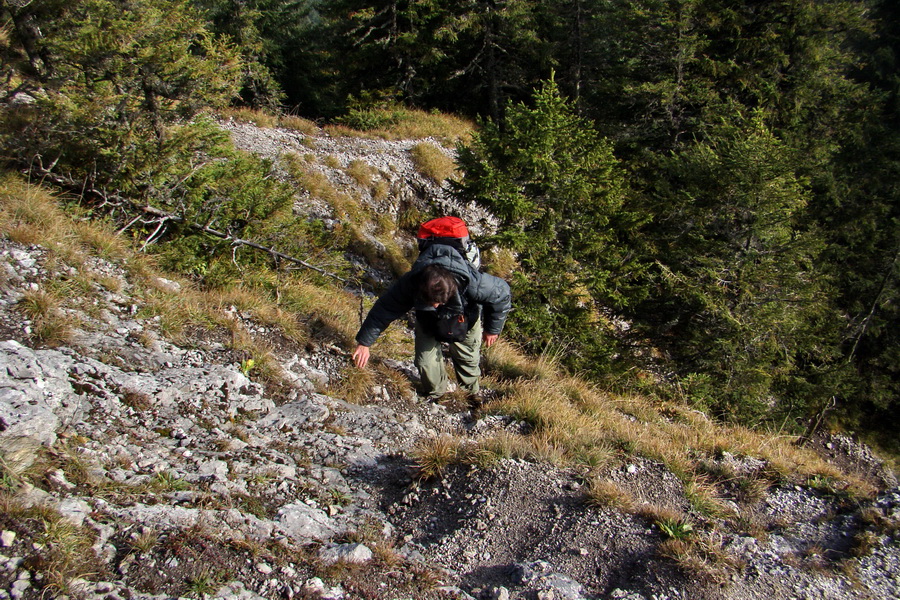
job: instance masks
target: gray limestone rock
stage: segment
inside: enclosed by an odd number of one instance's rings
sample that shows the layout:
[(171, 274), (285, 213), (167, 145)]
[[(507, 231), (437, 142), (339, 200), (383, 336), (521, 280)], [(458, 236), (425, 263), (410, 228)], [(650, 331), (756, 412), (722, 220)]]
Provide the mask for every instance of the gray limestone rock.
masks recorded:
[(323, 600), (343, 600), (345, 593), (340, 587), (329, 587), (317, 576), (306, 581), (302, 587), (301, 592), (311, 597)]
[(552, 565), (541, 560), (525, 563), (521, 563), (514, 565), (512, 572), (512, 578), (513, 582), (522, 585), (527, 585), (533, 582), (542, 576), (550, 574), (553, 569)]
[(106, 511), (116, 517), (129, 522), (140, 523), (158, 529), (186, 529), (196, 526), (200, 526), (229, 531), (231, 535), (237, 538), (244, 537), (250, 539), (264, 539), (272, 536), (275, 527), (273, 523), (233, 509), (227, 510), (208, 510), (159, 504), (151, 506), (140, 504), (128, 507), (119, 507), (109, 506)]
[(567, 575), (557, 573), (553, 573), (542, 577), (536, 582), (538, 590), (538, 596), (540, 599), (542, 592), (548, 600), (585, 600), (584, 591), (583, 586)]
[(211, 596), (211, 600), (265, 600), (265, 597), (246, 589), (244, 583), (235, 581), (223, 586)]
[(374, 556), (372, 550), (363, 544), (355, 543), (353, 544), (340, 544), (324, 547), (319, 551), (319, 558), (324, 564), (329, 565), (341, 562), (353, 564), (360, 564), (368, 562), (372, 560)]
[(322, 423), (331, 416), (328, 408), (315, 400), (314, 397), (304, 397), (296, 401), (285, 404), (270, 411), (256, 423), (259, 428), (274, 429), (281, 432), (294, 431), (299, 431), (306, 427)]
[(92, 510), (91, 506), (84, 500), (77, 498), (65, 498), (58, 503), (57, 509), (62, 516), (77, 526), (81, 526), (89, 516)]
[(338, 533), (339, 529), (324, 511), (299, 503), (293, 503), (284, 506), (279, 509), (276, 519), (277, 527), (286, 535), (301, 543), (317, 540), (321, 541), (329, 539)]
[(26, 467), (30, 465), (38, 448), (51, 445), (56, 441), (57, 431), (62, 425), (70, 423), (83, 411), (82, 398), (74, 390), (68, 380), (68, 372), (75, 362), (56, 351), (35, 351), (22, 345), (14, 340), (0, 342), (0, 454), (13, 469)]

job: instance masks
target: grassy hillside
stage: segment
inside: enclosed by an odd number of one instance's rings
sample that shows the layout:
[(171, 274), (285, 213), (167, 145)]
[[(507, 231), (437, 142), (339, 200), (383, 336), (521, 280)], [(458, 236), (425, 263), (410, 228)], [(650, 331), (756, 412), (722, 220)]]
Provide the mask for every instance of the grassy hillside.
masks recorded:
[[(719, 423), (685, 405), (605, 390), (561, 369), (553, 355), (527, 356), (509, 342), (503, 340), (485, 353), (485, 385), (494, 391), (481, 414), (509, 415), (524, 425), (518, 434), (504, 432), (481, 437), (447, 434), (421, 440), (412, 456), (422, 480), (440, 477), (453, 465), (466, 464), (488, 469), (502, 459), (515, 458), (578, 470), (584, 484), (586, 505), (603, 506), (630, 513), (658, 526), (679, 542), (661, 549), (679, 563), (704, 572), (728, 563), (704, 537), (689, 535), (702, 519), (707, 530), (763, 536), (766, 526), (753, 510), (773, 487), (801, 486), (854, 503), (873, 496), (875, 483), (843, 469), (779, 431), (762, 432)], [(228, 345), (250, 378), (264, 384), (276, 398), (283, 383), (278, 355), (291, 346), (331, 347), (350, 352), (362, 309), (368, 304), (334, 280), (309, 271), (275, 271), (258, 262), (241, 266), (241, 277), (227, 283), (199, 282), (182, 273), (160, 270), (153, 256), (139, 251), (140, 243), (116, 232), (108, 221), (94, 220), (71, 198), (7, 173), (0, 184), (0, 234), (12, 242), (43, 247), (55, 268), (41, 288), (25, 290), (17, 307), (33, 324), (28, 337), (36, 347), (55, 347), (77, 343), (73, 333), (85, 324), (78, 316), (94, 311), (99, 290), (116, 292), (121, 283), (87, 274), (83, 267), (98, 257), (117, 264), (128, 273), (128, 294), (142, 299), (147, 318), (159, 318), (160, 330), (173, 342), (189, 346), (205, 331), (227, 332)], [(321, 391), (361, 405), (379, 402), (375, 390), (386, 388), (399, 395), (412, 395), (411, 381), (378, 359), (371, 368), (359, 371), (347, 360), (340, 383)], [(646, 488), (625, 486), (609, 478), (610, 471), (642, 458), (661, 464), (679, 479), (686, 503), (675, 506), (650, 502)], [(412, 358), (411, 337), (400, 327), (394, 327), (377, 346), (378, 357)], [(247, 331), (231, 316), (236, 309), (276, 333), (260, 337)], [(464, 397), (450, 395), (447, 406), (463, 406)], [(750, 463), (756, 466), (748, 471), (733, 466)]]

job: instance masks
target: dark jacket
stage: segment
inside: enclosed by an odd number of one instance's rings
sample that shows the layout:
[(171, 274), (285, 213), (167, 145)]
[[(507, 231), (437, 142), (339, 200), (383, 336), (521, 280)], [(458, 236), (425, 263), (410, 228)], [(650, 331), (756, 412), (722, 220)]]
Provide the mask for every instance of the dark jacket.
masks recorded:
[(421, 272), (427, 265), (436, 264), (450, 271), (457, 279), (459, 292), (458, 297), (448, 302), (448, 307), (452, 304), (474, 305), (480, 310), (484, 334), (500, 334), (511, 307), (511, 294), (509, 286), (503, 279), (476, 271), (458, 251), (448, 245), (434, 244), (424, 249), (409, 272), (405, 274), (380, 297), (369, 312), (356, 337), (357, 342), (364, 346), (371, 346), (380, 334), (395, 320), (401, 318), (412, 308), (416, 308), (418, 318), (423, 322), (427, 322), (428, 313), (434, 313), (434, 307), (421, 303), (418, 297), (419, 280)]

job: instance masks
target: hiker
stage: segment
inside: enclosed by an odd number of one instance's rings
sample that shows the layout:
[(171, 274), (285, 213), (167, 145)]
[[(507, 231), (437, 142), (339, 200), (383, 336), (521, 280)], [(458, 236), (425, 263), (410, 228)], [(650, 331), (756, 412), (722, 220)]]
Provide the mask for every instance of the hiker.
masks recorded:
[(459, 386), (467, 391), (471, 403), (479, 401), (480, 347), (482, 341), (487, 348), (496, 343), (511, 306), (510, 288), (504, 280), (478, 271), (457, 247), (439, 242), (419, 246), (424, 248), (409, 272), (404, 275), (379, 298), (366, 317), (356, 337), (358, 345), (353, 354), (354, 363), (360, 368), (366, 367), (370, 357), (370, 347), (391, 322), (404, 316), (410, 309), (415, 308), (415, 364), (421, 376), (421, 394), (435, 401), (448, 391), (448, 377), (444, 369), (442, 342), (447, 342)]

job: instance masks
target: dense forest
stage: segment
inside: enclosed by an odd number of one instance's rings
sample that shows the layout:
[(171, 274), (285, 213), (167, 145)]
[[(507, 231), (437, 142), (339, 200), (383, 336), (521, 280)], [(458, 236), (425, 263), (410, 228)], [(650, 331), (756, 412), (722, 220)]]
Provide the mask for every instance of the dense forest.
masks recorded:
[(236, 104), (360, 128), (391, 126), (392, 107), (442, 111), (478, 119), (477, 134), (458, 151), (462, 177), (452, 182), (455, 195), (488, 207), (500, 220), (499, 234), (482, 244), (514, 251), (518, 266), (510, 274), (517, 305), (508, 332), (532, 351), (558, 353), (569, 367), (604, 383), (672, 396), (726, 419), (809, 432), (825, 421), (878, 436), (886, 447), (896, 443), (900, 394), (900, 98), (900, 7), (892, 0), (463, 0), (449, 3), (432, 0), (4, 0), (0, 33), (0, 141), (7, 167), (74, 182), (104, 198), (125, 197), (204, 222), (228, 222), (231, 231), (264, 238), (278, 234), (268, 218), (288, 206), (291, 192), (266, 176), (267, 164), (235, 153), (207, 115)]

